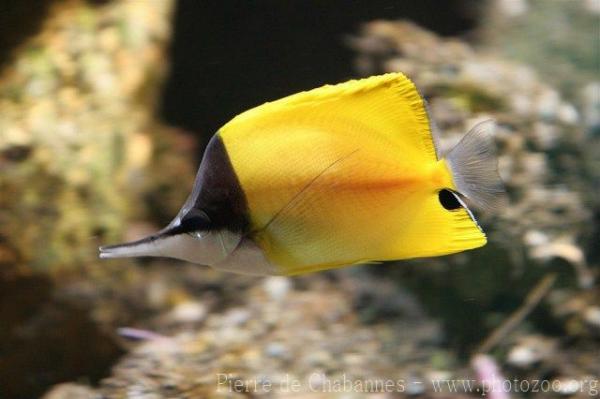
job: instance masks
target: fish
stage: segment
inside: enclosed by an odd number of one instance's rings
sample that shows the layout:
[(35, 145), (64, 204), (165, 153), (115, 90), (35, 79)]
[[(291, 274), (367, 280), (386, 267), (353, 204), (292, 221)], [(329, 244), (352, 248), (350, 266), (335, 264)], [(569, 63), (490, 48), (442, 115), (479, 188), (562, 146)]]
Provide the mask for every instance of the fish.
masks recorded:
[(485, 212), (498, 210), (505, 201), (505, 193), (498, 171), (494, 145), (494, 121), (478, 123), (450, 150), (444, 153), (440, 151), (438, 130), (429, 116), (426, 102), (409, 77), (397, 72), (322, 87), (288, 96), (256, 107), (240, 114), (221, 127), (208, 143), (191, 192), (178, 214), (164, 229), (141, 240), (99, 248), (101, 258), (141, 257), (168, 257), (209, 266), (219, 270), (254, 275), (295, 275), (352, 265), (447, 255), (486, 245), (486, 236), (474, 217), (471, 207)]

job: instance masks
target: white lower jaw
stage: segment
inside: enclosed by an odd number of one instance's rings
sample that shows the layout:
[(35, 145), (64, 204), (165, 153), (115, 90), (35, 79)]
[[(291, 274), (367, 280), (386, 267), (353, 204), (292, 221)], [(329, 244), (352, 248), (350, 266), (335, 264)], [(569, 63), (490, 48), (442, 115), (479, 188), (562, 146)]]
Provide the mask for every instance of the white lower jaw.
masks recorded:
[(213, 265), (214, 269), (250, 275), (277, 275), (281, 274), (280, 270), (277, 266), (272, 264), (266, 257), (264, 253), (254, 241), (245, 237), (233, 252), (227, 257), (220, 262)]
[(185, 233), (171, 235), (167, 233), (161, 233), (133, 242), (100, 248), (100, 258), (139, 257), (166, 257), (184, 260), (194, 263), (206, 265), (213, 265), (220, 262), (233, 252), (241, 240), (242, 236), (222, 229), (222, 231), (207, 232), (199, 236), (195, 236)]
[(154, 257), (168, 257), (213, 267), (219, 270), (252, 275), (274, 275), (281, 274), (278, 267), (269, 262), (264, 253), (256, 243), (252, 240), (226, 230), (208, 232), (199, 236), (194, 236), (186, 233), (174, 235), (158, 235), (153, 238), (116, 246), (101, 248), (100, 253), (100, 258), (141, 257), (145, 256)]
[(252, 240), (226, 230), (208, 232), (200, 239), (186, 234), (174, 236), (178, 238), (173, 240), (166, 239), (164, 243), (165, 256), (181, 259), (194, 263), (207, 265), (219, 270), (251, 275), (280, 275), (279, 268), (269, 262), (264, 253), (256, 243)]
[(200, 238), (186, 233), (163, 237), (155, 241), (155, 245), (157, 252), (154, 256), (161, 256), (184, 260), (193, 263), (212, 266), (222, 261), (232, 253), (239, 243), (241, 239), (241, 235), (232, 233), (227, 231), (217, 231), (213, 232), (208, 232)]

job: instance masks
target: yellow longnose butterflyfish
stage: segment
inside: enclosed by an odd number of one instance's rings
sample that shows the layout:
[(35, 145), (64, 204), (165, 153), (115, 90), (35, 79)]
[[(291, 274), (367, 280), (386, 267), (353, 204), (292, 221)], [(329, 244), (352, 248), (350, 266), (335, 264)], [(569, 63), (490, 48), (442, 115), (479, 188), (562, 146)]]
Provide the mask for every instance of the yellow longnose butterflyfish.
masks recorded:
[(134, 242), (100, 248), (101, 258), (150, 256), (169, 257), (211, 266), (217, 269), (249, 274), (298, 274), (362, 263), (446, 255), (483, 246), (487, 239), (467, 205), (489, 211), (500, 203), (504, 194), (493, 149), (493, 122), (483, 122), (472, 128), (453, 149), (442, 155), (423, 99), (412, 82), (402, 73), (389, 73), (303, 92), (261, 105), (240, 114), (220, 128), (208, 144), (191, 193), (178, 214), (167, 227), (155, 234)]

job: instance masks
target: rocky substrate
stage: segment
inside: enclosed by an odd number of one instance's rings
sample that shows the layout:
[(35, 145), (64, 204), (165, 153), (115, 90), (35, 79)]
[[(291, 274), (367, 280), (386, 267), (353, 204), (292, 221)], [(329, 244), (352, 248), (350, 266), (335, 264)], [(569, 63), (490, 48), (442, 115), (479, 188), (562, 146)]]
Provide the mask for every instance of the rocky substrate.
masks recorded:
[[(411, 294), (391, 286), (385, 277), (377, 277), (365, 270), (354, 268), (348, 271), (321, 274), (293, 279), (284, 277), (256, 278), (239, 277), (232, 283), (237, 289), (210, 297), (205, 296), (217, 284), (227, 284), (225, 278), (203, 268), (185, 272), (205, 281), (203, 298), (189, 297), (146, 323), (142, 329), (125, 328), (120, 330), (121, 336), (138, 341), (113, 369), (110, 377), (103, 379), (97, 388), (69, 383), (56, 386), (44, 398), (208, 398), (261, 397), (362, 398), (376, 394), (382, 398), (423, 397), (473, 397), (481, 394), (480, 368), (460, 357), (445, 344), (447, 337), (440, 323), (427, 316)], [(496, 378), (523, 381), (548, 380), (554, 391), (538, 393), (533, 397), (587, 397), (600, 371), (600, 364), (594, 351), (594, 341), (581, 337), (579, 350), (555, 338), (520, 333), (506, 343), (508, 351)], [(459, 385), (450, 387), (447, 381), (457, 379)], [(471, 382), (471, 389), (462, 385), (462, 380)]]
[[(415, 309), (408, 294), (405, 302), (399, 301), (397, 292), (390, 290), (378, 300), (396, 302), (396, 316), (405, 309), (405, 316), (364, 323), (361, 319), (365, 314), (357, 309), (364, 298), (358, 280), (343, 273), (294, 279), (279, 277), (246, 280), (236, 292), (234, 302), (227, 306), (223, 303), (209, 310), (203, 301), (188, 301), (180, 303), (162, 317), (164, 325), (178, 326), (176, 334), (163, 335), (154, 330), (121, 330), (122, 334), (144, 340), (113, 369), (112, 376), (103, 380), (95, 393), (108, 398), (142, 397), (147, 398), (175, 397), (184, 398), (265, 396), (269, 397), (284, 394), (321, 393), (323, 397), (347, 397), (356, 389), (377, 392), (377, 386), (369, 388), (369, 383), (394, 381), (393, 392), (421, 393), (427, 389), (421, 382), (428, 378), (447, 375), (454, 361), (452, 356), (439, 348), (442, 337), (439, 325)], [(365, 386), (348, 388), (343, 386), (344, 379)], [(73, 386), (62, 386), (46, 398), (61, 397), (57, 393)], [(438, 370), (430, 368), (431, 361), (438, 366)], [(379, 310), (387, 308), (382, 302)]]

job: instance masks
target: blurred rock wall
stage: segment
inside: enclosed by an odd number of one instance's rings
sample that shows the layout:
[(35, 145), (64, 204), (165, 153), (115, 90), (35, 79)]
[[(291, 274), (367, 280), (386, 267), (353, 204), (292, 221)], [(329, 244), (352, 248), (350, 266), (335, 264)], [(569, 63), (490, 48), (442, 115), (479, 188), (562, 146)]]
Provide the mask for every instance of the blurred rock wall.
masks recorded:
[[(175, 156), (164, 148), (185, 147), (175, 132), (169, 131), (154, 120), (153, 113), (166, 67), (165, 48), (169, 40), (172, 0), (156, 1), (115, 1), (101, 5), (91, 5), (82, 1), (64, 1), (55, 3), (39, 34), (23, 43), (15, 52), (14, 61), (0, 75), (0, 239), (0, 273), (15, 265), (37, 270), (68, 267), (95, 260), (97, 243), (117, 240), (122, 233), (125, 220), (143, 215), (146, 209), (144, 197), (169, 196), (174, 176), (191, 178), (192, 172), (184, 157)], [(148, 188), (148, 180), (166, 182)], [(170, 209), (168, 204), (160, 204), (162, 208)], [(149, 191), (162, 190), (158, 195)]]
[[(195, 142), (182, 132), (164, 126), (153, 117), (167, 67), (166, 49), (170, 39), (172, 0), (91, 2), (71, 0), (53, 2), (38, 33), (20, 44), (0, 74), (0, 398), (36, 398), (47, 386), (60, 381), (84, 378), (92, 382), (103, 376), (122, 351), (116, 340), (112, 324), (125, 313), (122, 309), (134, 303), (145, 303), (146, 282), (136, 267), (123, 267), (123, 262), (100, 262), (97, 257), (97, 245), (114, 242), (154, 227), (134, 222), (138, 220), (160, 223), (175, 214), (188, 192), (195, 170)], [(130, 289), (133, 280), (139, 282), (137, 290)], [(128, 317), (141, 313), (129, 310)]]

